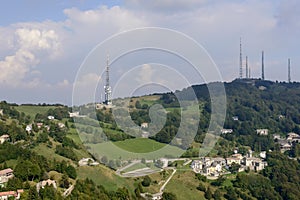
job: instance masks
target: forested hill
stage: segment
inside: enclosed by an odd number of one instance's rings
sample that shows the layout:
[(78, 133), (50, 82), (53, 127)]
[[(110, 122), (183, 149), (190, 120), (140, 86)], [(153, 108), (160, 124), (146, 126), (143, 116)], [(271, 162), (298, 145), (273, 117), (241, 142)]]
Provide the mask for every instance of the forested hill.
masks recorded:
[[(254, 128), (268, 128), (273, 133), (300, 132), (299, 126), (300, 122), (300, 83), (292, 83), (278, 82), (264, 81), (256, 79), (244, 79), (240, 80), (238, 79), (228, 83), (224, 83), (227, 99), (227, 118), (224, 127), (234, 129), (241, 134), (245, 134), (252, 133)], [(200, 102), (204, 102), (209, 105), (204, 107), (209, 113), (210, 101), (207, 85), (201, 85), (191, 86)], [(191, 88), (188, 88), (178, 93), (181, 99), (189, 100), (191, 98), (190, 93)], [(234, 123), (233, 116), (238, 117), (240, 123)], [(220, 83), (209, 83), (212, 84), (222, 84)]]

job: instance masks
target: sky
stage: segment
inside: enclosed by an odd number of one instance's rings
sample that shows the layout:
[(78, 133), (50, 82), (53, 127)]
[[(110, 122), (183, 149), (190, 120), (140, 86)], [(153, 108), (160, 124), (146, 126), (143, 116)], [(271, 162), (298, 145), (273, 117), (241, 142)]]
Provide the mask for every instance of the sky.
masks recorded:
[[(96, 98), (102, 99), (103, 91), (103, 74), (95, 72), (83, 75), (84, 80), (78, 81), (78, 73), (92, 51), (97, 45), (113, 35), (119, 34), (125, 31), (147, 27), (156, 27), (175, 30), (193, 39), (204, 48), (219, 70), (223, 81), (231, 81), (239, 76), (239, 42), (242, 37), (243, 67), (245, 63), (245, 56), (248, 56), (252, 77), (259, 78), (261, 74), (261, 51), (265, 51), (265, 78), (269, 80), (287, 81), (287, 61), (291, 58), (291, 67), (292, 81), (300, 81), (299, 55), (300, 43), (300, 2), (296, 0), (226, 0), (222, 1), (210, 0), (120, 0), (116, 1), (74, 0), (65, 1), (11, 0), (1, 2), (0, 14), (0, 100), (18, 103), (56, 103), (71, 104), (74, 82), (84, 83), (82, 87), (90, 87), (89, 83), (96, 85)], [(164, 77), (171, 73), (165, 72), (165, 67), (158, 68), (156, 64), (148, 64), (155, 61), (172, 68), (187, 79), (191, 79), (190, 84), (203, 83), (202, 79), (192, 78), (193, 74), (183, 73), (189, 67), (186, 62), (181, 62), (172, 56), (150, 51), (144, 51), (138, 55), (125, 57), (111, 67), (111, 86), (116, 85), (123, 74), (130, 74), (132, 67), (139, 65), (139, 71), (133, 72), (131, 76), (138, 76), (140, 80), (158, 81), (150, 78), (166, 73)], [(172, 89), (181, 89), (189, 85), (173, 79)], [(106, 54), (102, 53), (100, 60), (90, 61), (105, 66)], [(163, 87), (166, 81), (162, 76), (157, 83)], [(110, 49), (119, 49), (118, 44), (114, 44)], [(157, 36), (155, 39), (163, 40), (166, 38)], [(125, 42), (130, 44), (134, 39)], [(107, 48), (102, 51), (98, 52), (106, 52)], [(126, 88), (126, 83), (121, 85)]]

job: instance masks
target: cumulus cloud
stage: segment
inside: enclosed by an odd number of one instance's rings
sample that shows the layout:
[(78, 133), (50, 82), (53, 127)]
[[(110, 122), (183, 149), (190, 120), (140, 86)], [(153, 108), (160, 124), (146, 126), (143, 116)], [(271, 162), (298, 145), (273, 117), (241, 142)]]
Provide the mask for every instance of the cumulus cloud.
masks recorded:
[[(17, 86), (24, 85), (23, 80), (28, 72), (40, 62), (39, 56), (44, 52), (44, 56), (53, 56), (57, 54), (59, 46), (58, 37), (53, 30), (42, 31), (37, 29), (19, 28), (15, 30), (14, 41), (14, 47), (17, 51), (13, 54), (15, 55), (5, 56), (4, 60), (0, 61), (0, 68), (1, 72), (0, 77), (0, 83), (12, 86)], [(31, 84), (37, 82), (37, 78), (27, 83), (31, 86), (39, 84)]]

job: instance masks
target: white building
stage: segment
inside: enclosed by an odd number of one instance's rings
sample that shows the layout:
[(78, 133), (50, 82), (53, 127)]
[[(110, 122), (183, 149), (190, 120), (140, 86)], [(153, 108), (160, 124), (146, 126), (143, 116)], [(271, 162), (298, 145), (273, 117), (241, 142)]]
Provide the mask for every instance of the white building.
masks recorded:
[(2, 144), (7, 141), (9, 141), (10, 136), (6, 134), (5, 134), (1, 136), (0, 137), (0, 144)]
[(90, 166), (94, 166), (99, 165), (99, 162), (96, 162), (94, 159), (90, 158), (83, 158), (78, 162), (79, 166), (88, 166), (89, 165)]
[(221, 134), (225, 134), (232, 133), (234, 131), (231, 129), (221, 129)]
[(268, 135), (268, 129), (257, 129), (256, 131), (258, 135)]

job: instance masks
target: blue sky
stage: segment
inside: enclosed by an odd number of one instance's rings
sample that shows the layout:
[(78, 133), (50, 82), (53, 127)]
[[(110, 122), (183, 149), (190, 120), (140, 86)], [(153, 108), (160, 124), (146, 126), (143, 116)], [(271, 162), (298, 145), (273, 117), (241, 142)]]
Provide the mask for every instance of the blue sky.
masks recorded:
[[(2, 2), (0, 9), (0, 100), (21, 103), (57, 102), (71, 104), (73, 85), (76, 80), (76, 75), (82, 63), (92, 49), (109, 37), (120, 32), (143, 27), (159, 27), (171, 29), (184, 33), (202, 45), (207, 51), (218, 67), (224, 81), (230, 81), (238, 76), (239, 56), (239, 38), (242, 37), (243, 45), (243, 59), (248, 56), (252, 77), (260, 77), (261, 51), (265, 50), (265, 75), (267, 79), (283, 81), (287, 81), (287, 59), (291, 57), (292, 69), (292, 80), (300, 81), (299, 55), (300, 41), (300, 2), (296, 0), (267, 0), (263, 1), (255, 0), (210, 1), (206, 0), (138, 0), (100, 1), (88, 0), (60, 1), (56, 0), (50, 1), (27, 0), (21, 1), (12, 0)], [(113, 67), (112, 74), (120, 73), (130, 69), (130, 58), (123, 66)], [(102, 78), (101, 74), (93, 73), (86, 75), (88, 81), (97, 85), (97, 81)], [(148, 74), (155, 77), (155, 66), (141, 67), (141, 74)], [(174, 88), (180, 89), (187, 86), (178, 83)], [(112, 80), (112, 86), (119, 80), (116, 75)], [(102, 94), (101, 89), (99, 89), (97, 98)], [(139, 55), (139, 59), (143, 61), (143, 56)], [(177, 63), (167, 62), (171, 66)], [(107, 55), (103, 55), (103, 62)], [(180, 66), (174, 69), (181, 70)], [(118, 48), (118, 45), (110, 48)]]

